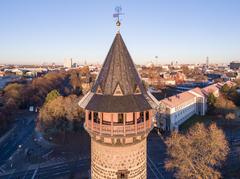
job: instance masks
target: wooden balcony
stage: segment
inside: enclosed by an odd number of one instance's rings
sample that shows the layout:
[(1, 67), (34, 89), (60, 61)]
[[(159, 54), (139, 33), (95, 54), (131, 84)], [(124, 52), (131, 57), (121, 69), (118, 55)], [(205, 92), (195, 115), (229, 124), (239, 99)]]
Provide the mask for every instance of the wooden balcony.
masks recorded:
[(117, 135), (117, 136), (122, 135), (122, 136), (138, 134), (143, 133), (148, 131), (152, 128), (152, 124), (151, 120), (148, 120), (144, 122), (133, 124), (117, 124), (113, 123), (109, 125), (97, 123), (93, 121), (89, 120), (86, 120), (85, 123), (85, 127), (89, 132), (93, 132), (98, 134), (101, 135), (108, 135), (112, 136)]

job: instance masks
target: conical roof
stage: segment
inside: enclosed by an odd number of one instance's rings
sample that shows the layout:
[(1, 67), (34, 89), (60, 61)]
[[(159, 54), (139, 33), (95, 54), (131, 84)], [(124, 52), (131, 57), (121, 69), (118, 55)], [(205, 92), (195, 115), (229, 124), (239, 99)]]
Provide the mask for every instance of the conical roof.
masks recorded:
[(102, 91), (103, 94), (108, 95), (113, 95), (116, 88), (119, 85), (124, 95), (127, 95), (134, 94), (137, 86), (138, 86), (143, 94), (145, 91), (142, 83), (134, 64), (125, 44), (122, 38), (120, 33), (117, 33), (110, 49), (98, 77), (94, 86), (93, 87), (92, 92), (97, 92), (98, 87), (100, 87)]
[(116, 35), (111, 47), (105, 60), (101, 70), (91, 90), (79, 103), (80, 107), (89, 110), (103, 112), (135, 112), (147, 110), (153, 108), (154, 104), (152, 97), (145, 89), (141, 79), (136, 69), (131, 57), (123, 40), (119, 31)]

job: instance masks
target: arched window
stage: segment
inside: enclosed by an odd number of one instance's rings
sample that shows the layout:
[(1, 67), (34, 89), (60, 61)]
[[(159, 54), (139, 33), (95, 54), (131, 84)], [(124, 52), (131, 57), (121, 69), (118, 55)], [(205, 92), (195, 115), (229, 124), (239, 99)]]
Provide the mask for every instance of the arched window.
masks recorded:
[(100, 123), (100, 121), (98, 117), (98, 112), (94, 112), (93, 116), (94, 118), (94, 122), (96, 123)]
[(136, 121), (135, 116), (135, 112), (133, 112), (133, 122), (135, 125), (135, 119)]
[(140, 112), (140, 115), (137, 121), (137, 123), (140, 123), (144, 121), (144, 112)]
[(123, 123), (124, 117), (123, 113), (119, 113), (118, 116), (118, 123)]
[(146, 120), (149, 120), (149, 111), (147, 111), (146, 110), (145, 115)]
[(144, 117), (144, 112), (140, 112), (140, 118), (143, 119)]
[(92, 120), (92, 112), (90, 111), (88, 115), (88, 119), (91, 120)]

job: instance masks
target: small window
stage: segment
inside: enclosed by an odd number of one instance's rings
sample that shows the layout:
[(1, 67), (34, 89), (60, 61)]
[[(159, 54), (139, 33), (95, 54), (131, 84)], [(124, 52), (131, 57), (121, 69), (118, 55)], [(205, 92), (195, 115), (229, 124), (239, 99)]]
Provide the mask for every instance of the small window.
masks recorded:
[(92, 120), (92, 112), (90, 111), (88, 115), (88, 119), (91, 120)]
[(146, 116), (146, 120), (149, 120), (149, 111), (146, 111), (145, 116)]
[(140, 123), (144, 121), (144, 112), (140, 112), (140, 116), (137, 121), (137, 123)]
[(94, 112), (94, 122), (99, 123), (98, 112)]
[(125, 174), (123, 173), (121, 173), (120, 176), (121, 179), (125, 179)]
[(118, 116), (118, 123), (123, 123), (123, 119), (124, 117), (123, 113), (119, 113)]
[(133, 122), (134, 124), (136, 119), (135, 118), (135, 113), (133, 111)]
[(121, 170), (116, 173), (117, 175), (117, 179), (127, 179), (128, 177), (129, 171), (125, 170)]

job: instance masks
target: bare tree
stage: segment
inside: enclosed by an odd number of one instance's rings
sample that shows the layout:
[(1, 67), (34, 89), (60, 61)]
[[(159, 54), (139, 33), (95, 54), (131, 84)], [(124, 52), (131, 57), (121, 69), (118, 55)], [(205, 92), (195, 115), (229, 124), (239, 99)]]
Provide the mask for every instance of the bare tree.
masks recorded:
[(166, 140), (167, 150), (169, 158), (165, 163), (165, 169), (174, 171), (176, 178), (217, 178), (221, 177), (220, 172), (215, 168), (219, 166), (223, 160), (224, 161), (229, 150), (228, 144), (225, 138), (225, 136), (222, 130), (217, 128), (216, 124), (211, 124), (208, 128), (201, 124), (198, 123), (190, 129), (187, 134), (174, 133)]

